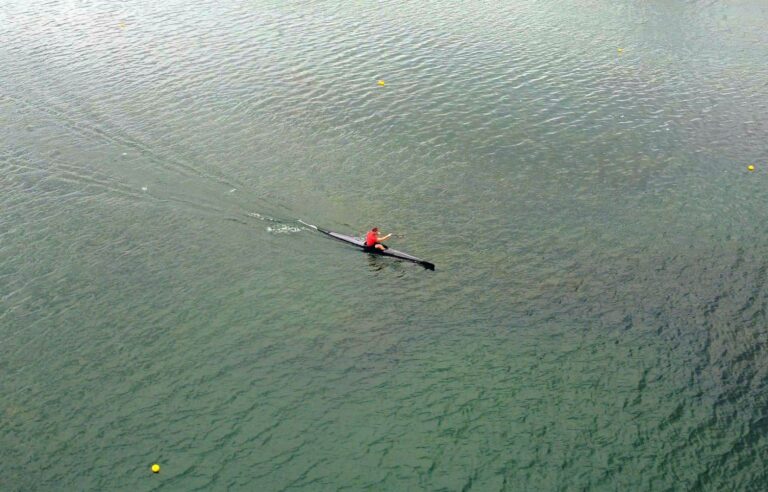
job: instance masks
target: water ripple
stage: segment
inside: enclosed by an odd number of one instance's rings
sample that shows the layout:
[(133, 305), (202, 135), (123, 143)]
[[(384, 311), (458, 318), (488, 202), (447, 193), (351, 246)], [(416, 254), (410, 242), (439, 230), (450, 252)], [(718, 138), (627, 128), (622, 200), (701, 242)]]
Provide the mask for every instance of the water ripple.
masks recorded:
[[(0, 0), (0, 183), (0, 368), (7, 377), (0, 384), (0, 489), (9, 490), (160, 488), (201, 489), (421, 489), (764, 488), (765, 415), (766, 265), (764, 178), (768, 101), (764, 55), (766, 10), (759, 2), (655, 4), (595, 2), (436, 3), (210, 2), (123, 3)], [(392, 244), (438, 263), (434, 276), (410, 265), (362, 254), (295, 226), (297, 216), (355, 235), (373, 223), (405, 235)], [(155, 460), (164, 466), (158, 477), (147, 471)]]

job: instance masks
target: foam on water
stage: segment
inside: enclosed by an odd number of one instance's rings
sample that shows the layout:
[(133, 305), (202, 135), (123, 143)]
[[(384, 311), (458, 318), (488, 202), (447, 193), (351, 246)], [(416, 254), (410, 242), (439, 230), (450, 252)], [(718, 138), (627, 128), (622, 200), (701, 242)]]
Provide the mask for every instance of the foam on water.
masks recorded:
[(282, 225), (270, 226), (265, 229), (272, 234), (286, 234), (300, 232), (304, 229), (295, 226), (291, 226), (283, 224)]

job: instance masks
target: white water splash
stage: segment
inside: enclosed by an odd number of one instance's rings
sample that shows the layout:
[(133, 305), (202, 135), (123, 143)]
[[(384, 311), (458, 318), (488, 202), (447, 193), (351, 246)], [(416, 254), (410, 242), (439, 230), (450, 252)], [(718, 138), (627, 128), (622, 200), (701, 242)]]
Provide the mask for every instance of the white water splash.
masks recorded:
[(297, 232), (301, 232), (302, 229), (298, 227), (286, 225), (281, 225), (276, 226), (272, 227), (272, 226), (266, 228), (267, 231), (274, 234), (287, 234)]

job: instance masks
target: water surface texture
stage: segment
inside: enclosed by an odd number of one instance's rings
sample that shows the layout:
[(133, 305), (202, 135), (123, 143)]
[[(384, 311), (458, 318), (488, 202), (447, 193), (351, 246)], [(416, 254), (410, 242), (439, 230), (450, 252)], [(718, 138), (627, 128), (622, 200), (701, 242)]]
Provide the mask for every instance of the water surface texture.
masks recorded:
[[(1, 490), (766, 490), (768, 442), (768, 219), (768, 5), (764, 0), (706, 1), (519, 0), (512, 2), (356, 1), (0, 0), (0, 486)], [(390, 245), (436, 263), (437, 271), (362, 253), (301, 226), (298, 219), (354, 235), (373, 225), (400, 234)]]

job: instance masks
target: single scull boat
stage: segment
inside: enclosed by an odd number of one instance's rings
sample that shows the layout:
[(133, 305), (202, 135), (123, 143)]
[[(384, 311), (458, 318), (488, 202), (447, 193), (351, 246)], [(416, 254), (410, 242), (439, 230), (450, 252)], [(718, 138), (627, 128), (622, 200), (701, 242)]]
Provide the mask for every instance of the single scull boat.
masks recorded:
[(388, 248), (383, 251), (375, 248), (367, 247), (363, 238), (356, 237), (338, 233), (320, 228), (314, 225), (298, 220), (302, 224), (340, 241), (353, 245), (368, 253), (391, 257), (415, 263), (420, 265), (429, 270), (435, 270), (435, 265), (432, 263), (400, 251)]

